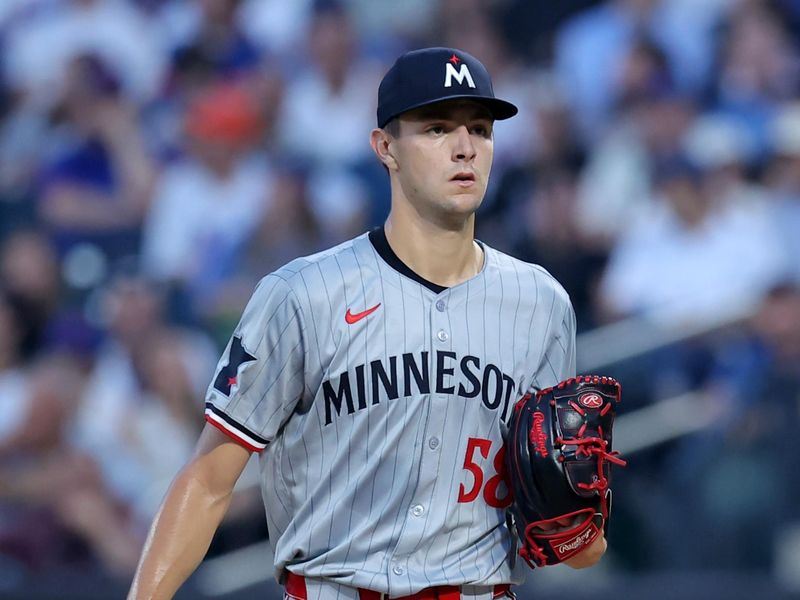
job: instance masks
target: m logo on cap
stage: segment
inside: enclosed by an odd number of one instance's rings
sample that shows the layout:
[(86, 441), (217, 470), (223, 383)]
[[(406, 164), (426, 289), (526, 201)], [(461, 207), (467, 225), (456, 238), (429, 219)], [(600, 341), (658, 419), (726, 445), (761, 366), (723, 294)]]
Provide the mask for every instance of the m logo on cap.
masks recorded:
[(446, 72), (444, 87), (448, 88), (452, 87), (452, 79), (455, 78), (459, 85), (463, 85), (465, 78), (470, 88), (475, 88), (475, 85), (466, 63), (462, 63), (459, 70), (457, 72), (454, 65), (461, 61), (454, 54), (446, 64), (445, 62)]

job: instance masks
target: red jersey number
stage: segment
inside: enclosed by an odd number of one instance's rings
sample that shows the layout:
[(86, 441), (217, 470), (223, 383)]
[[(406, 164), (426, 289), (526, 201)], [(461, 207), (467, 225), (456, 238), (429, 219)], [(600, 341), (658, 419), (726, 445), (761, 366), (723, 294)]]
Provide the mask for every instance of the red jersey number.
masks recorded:
[[(484, 488), (485, 473), (480, 463), (489, 458), (492, 447), (492, 440), (480, 438), (469, 438), (463, 468), (471, 474), (472, 484), (468, 491), (463, 482), (459, 488), (458, 503), (467, 503), (475, 501), (483, 489), (483, 500), (490, 506), (496, 508), (507, 508), (511, 503), (511, 496), (507, 483), (504, 458), (505, 454), (505, 446), (501, 446), (491, 462), (495, 473), (489, 478)], [(476, 456), (476, 449), (484, 460), (479, 461)], [(503, 497), (499, 495), (502, 483), (504, 491)]]

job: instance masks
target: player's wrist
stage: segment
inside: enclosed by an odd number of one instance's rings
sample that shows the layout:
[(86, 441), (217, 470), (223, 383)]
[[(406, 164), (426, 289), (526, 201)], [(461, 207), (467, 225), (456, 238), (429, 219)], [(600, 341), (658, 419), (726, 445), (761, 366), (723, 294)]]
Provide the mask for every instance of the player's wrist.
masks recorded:
[(571, 558), (564, 561), (564, 564), (574, 569), (582, 569), (591, 567), (595, 565), (601, 560), (607, 549), (607, 541), (604, 536), (600, 536), (589, 546)]

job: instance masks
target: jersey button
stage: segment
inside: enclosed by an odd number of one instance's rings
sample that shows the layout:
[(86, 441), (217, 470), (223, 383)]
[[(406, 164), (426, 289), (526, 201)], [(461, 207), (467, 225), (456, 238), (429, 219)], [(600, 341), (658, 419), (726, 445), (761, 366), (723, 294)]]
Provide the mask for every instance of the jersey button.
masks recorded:
[(436, 303), (435, 305), (436, 309), (440, 312), (444, 312), (446, 305), (445, 301), (441, 299), (439, 299)]
[(423, 506), (421, 505), (416, 505), (412, 507), (411, 512), (415, 517), (420, 517), (424, 514), (425, 510)]
[(392, 572), (396, 575), (400, 576), (404, 574), (404, 570), (402, 566), (397, 565), (393, 567)]
[(436, 335), (439, 341), (444, 342), (446, 342), (449, 338), (449, 336), (447, 332), (443, 330), (439, 330)]
[(438, 447), (440, 442), (438, 438), (436, 437), (431, 437), (429, 440), (429, 447), (433, 450), (434, 450)]

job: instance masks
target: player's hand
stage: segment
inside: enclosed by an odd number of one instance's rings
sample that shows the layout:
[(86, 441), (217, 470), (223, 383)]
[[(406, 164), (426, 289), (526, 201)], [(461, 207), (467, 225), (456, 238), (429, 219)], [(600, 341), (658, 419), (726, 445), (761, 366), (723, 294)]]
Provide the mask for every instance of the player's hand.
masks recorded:
[(607, 543), (605, 537), (599, 536), (592, 544), (576, 555), (571, 558), (564, 561), (565, 564), (574, 569), (582, 569), (593, 566), (601, 559), (607, 548)]
[[(607, 543), (605, 537), (601, 536), (596, 539), (592, 544), (576, 555), (571, 558), (564, 561), (565, 564), (575, 569), (581, 569), (593, 566), (601, 559), (607, 548)], [(560, 519), (553, 523), (543, 523), (539, 525), (539, 529), (546, 531), (551, 531), (558, 528), (568, 529), (575, 526), (577, 522), (571, 519)]]

